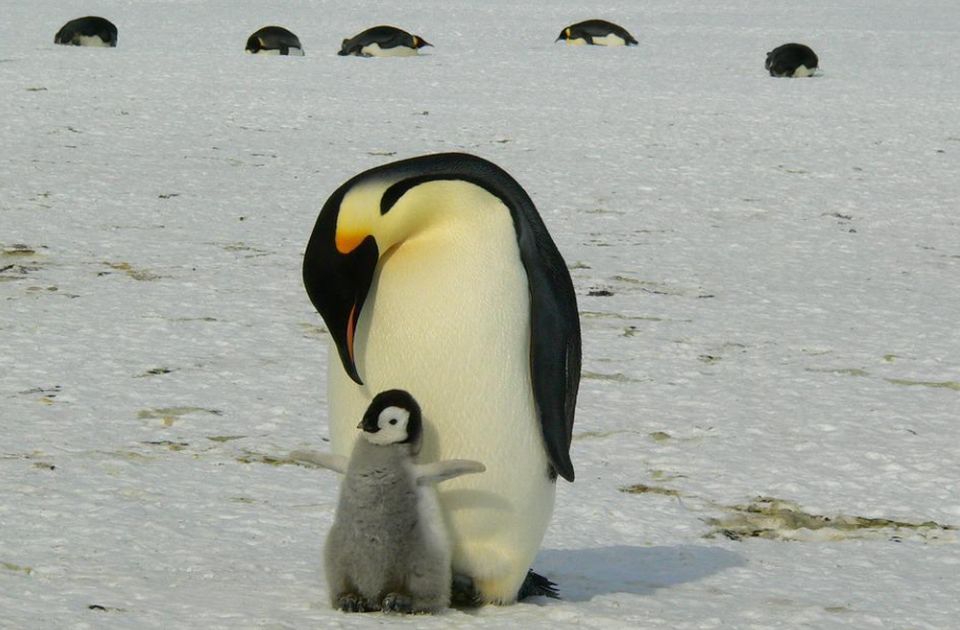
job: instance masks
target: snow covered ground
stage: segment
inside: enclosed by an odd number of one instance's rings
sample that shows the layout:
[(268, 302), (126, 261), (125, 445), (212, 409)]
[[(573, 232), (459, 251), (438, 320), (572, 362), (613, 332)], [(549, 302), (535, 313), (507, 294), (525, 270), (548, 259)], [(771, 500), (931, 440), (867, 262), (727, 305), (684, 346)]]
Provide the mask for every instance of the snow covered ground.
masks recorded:
[[(530, 193), (572, 269), (582, 312), (584, 370), (573, 452), (578, 482), (559, 486), (557, 508), (535, 568), (559, 583), (564, 599), (388, 621), (409, 627), (950, 628), (960, 620), (960, 331), (960, 67), (956, 62), (960, 7), (954, 0), (754, 2), (731, 0), (403, 2), (391, 3), (111, 0), (30, 3), (1, 0), (0, 16), (0, 628), (251, 628), (368, 627), (388, 622), (381, 615), (349, 616), (329, 610), (319, 558), (337, 492), (337, 476), (283, 461), (292, 448), (325, 449), (326, 334), (300, 283), (300, 260), (317, 212), (329, 193), (347, 178), (376, 164), (425, 153), (460, 149), (491, 159), (512, 173)], [(340, 40), (376, 23), (394, 23), (435, 44), (419, 59), (337, 58)], [(552, 42), (563, 26), (592, 16), (618, 21), (641, 41), (632, 49), (568, 48)], [(68, 18), (103, 14), (119, 27), (119, 46), (113, 50), (54, 47), (53, 34)], [(808, 43), (821, 57), (821, 76), (802, 80), (772, 79), (763, 72), (764, 52), (788, 40)], [(254, 57), (241, 53), (248, 33), (271, 22), (290, 28), (304, 43), (304, 58)]]

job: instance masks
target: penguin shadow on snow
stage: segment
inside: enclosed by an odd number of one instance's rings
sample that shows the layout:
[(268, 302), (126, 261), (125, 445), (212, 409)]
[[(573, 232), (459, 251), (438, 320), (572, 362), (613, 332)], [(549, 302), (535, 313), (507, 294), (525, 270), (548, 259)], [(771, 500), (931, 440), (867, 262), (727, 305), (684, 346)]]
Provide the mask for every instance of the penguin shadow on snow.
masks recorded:
[(649, 596), (659, 589), (700, 580), (729, 569), (746, 565), (746, 559), (739, 554), (718, 547), (691, 545), (682, 545), (670, 547), (644, 547), (617, 545), (615, 546), (581, 549), (550, 549), (541, 551), (534, 564), (540, 572), (558, 584), (562, 600), (573, 602), (589, 601), (598, 596), (621, 593)]

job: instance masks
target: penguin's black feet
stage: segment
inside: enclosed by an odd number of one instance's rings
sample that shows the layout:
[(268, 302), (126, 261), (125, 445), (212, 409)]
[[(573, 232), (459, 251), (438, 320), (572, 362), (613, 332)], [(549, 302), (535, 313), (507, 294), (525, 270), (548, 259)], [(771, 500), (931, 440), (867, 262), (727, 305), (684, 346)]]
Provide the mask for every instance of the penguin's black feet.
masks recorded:
[(393, 592), (386, 595), (383, 600), (381, 606), (382, 611), (386, 613), (398, 613), (407, 614), (413, 612), (413, 601), (411, 597), (398, 593)]
[(360, 596), (354, 593), (343, 593), (337, 597), (337, 609), (349, 613), (360, 613), (367, 612), (371, 610)]
[(548, 579), (530, 570), (527, 575), (518, 592), (517, 599), (519, 601), (529, 597), (542, 596), (556, 599), (560, 599), (559, 593), (556, 584)]
[(474, 585), (473, 579), (468, 576), (459, 574), (455, 574), (453, 578), (451, 592), (451, 606), (458, 608), (472, 608), (479, 607), (482, 603), (481, 597)]

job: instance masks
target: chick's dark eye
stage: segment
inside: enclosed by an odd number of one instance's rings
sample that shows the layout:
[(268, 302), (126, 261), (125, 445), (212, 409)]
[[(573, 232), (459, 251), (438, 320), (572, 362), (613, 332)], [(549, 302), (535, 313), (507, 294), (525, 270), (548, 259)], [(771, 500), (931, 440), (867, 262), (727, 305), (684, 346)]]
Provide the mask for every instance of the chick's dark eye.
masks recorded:
[(396, 418), (392, 418), (394, 419), (390, 419), (389, 424), (394, 425), (396, 425), (398, 421)]

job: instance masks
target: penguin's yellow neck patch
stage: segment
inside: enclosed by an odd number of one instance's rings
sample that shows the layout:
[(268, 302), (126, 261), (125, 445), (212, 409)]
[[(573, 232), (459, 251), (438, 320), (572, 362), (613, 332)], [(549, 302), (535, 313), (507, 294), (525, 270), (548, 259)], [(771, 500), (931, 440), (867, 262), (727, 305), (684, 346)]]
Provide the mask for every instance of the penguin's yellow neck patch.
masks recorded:
[(412, 237), (422, 238), (431, 233), (439, 232), (450, 234), (450, 230), (468, 230), (474, 221), (481, 220), (490, 208), (503, 208), (502, 202), (481, 187), (469, 182), (458, 180), (435, 180), (416, 185), (405, 192), (385, 214), (381, 214), (381, 202), (383, 194), (394, 181), (373, 181), (358, 185), (346, 193), (340, 205), (334, 239), (337, 250), (344, 255), (353, 252), (368, 236), (373, 236), (381, 256), (400, 243), (408, 243)]
[(372, 185), (368, 184), (358, 186), (350, 190), (341, 201), (334, 238), (336, 247), (339, 252), (345, 254), (352, 252), (368, 236), (373, 234), (380, 218), (379, 205), (381, 196), (384, 189), (382, 185)]

